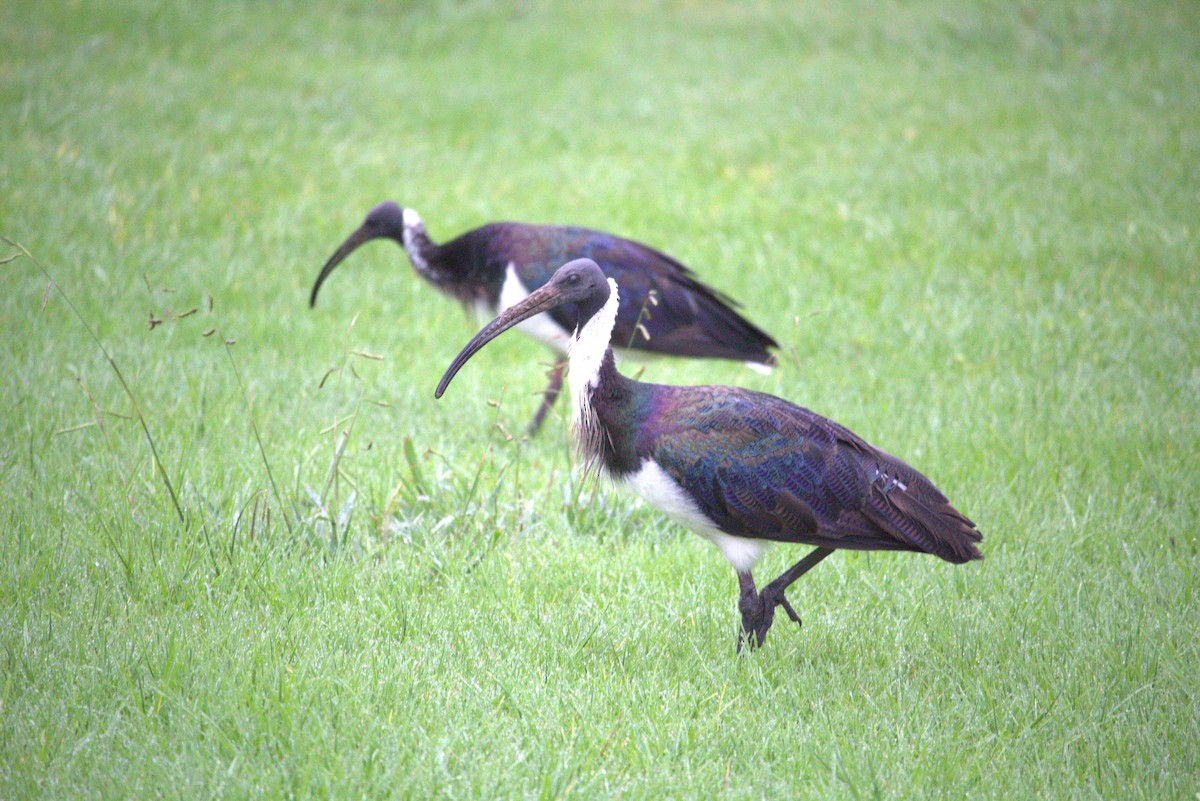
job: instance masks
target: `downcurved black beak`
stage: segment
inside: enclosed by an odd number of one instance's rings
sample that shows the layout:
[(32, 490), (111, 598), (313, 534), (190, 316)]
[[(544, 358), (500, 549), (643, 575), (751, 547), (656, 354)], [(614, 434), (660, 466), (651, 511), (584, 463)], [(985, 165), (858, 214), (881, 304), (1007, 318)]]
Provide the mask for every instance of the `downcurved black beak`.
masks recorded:
[(347, 238), (330, 257), (324, 265), (313, 286), (310, 296), (310, 307), (314, 307), (320, 287), (337, 265), (362, 244), (377, 237), (369, 233), (365, 225), (360, 227)]
[(456, 374), (471, 357), (493, 339), (508, 329), (533, 316), (570, 301), (562, 287), (552, 282), (543, 286), (504, 311), (477, 333), (455, 358), (443, 375), (435, 391), (435, 398), (440, 398)]

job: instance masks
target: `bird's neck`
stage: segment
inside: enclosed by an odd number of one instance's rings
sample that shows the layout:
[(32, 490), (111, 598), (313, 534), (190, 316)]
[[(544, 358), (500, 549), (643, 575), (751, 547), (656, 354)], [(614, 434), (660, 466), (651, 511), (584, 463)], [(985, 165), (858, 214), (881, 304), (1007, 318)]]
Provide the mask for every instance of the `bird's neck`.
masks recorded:
[(423, 277), (440, 284), (440, 277), (435, 266), (437, 246), (430, 240), (420, 216), (412, 209), (404, 208), (403, 215), (402, 245), (416, 272)]
[(480, 254), (487, 249), (480, 247), (481, 229), (475, 229), (444, 244), (434, 243), (427, 234), (422, 221), (415, 211), (406, 208), (403, 212), (403, 229), (400, 243), (418, 275), (440, 290), (459, 301), (471, 315), (494, 316), (498, 311), (497, 304), (505, 276), (502, 265), (496, 265), (499, 269), (482, 269)]
[(577, 408), (582, 399), (586, 399), (590, 390), (597, 386), (616, 319), (619, 305), (618, 287), (610, 277), (609, 281), (610, 291), (609, 296), (602, 306), (585, 320), (581, 321), (571, 338), (568, 349), (569, 357), (569, 385)]
[(614, 357), (609, 342), (616, 320), (619, 303), (618, 290), (615, 282), (609, 279), (610, 293), (603, 306), (579, 325), (569, 342), (569, 366), (568, 383), (571, 391), (573, 410), (573, 429), (585, 469), (605, 468), (611, 473), (614, 469), (612, 450), (621, 432), (612, 431), (609, 422), (627, 393), (623, 391), (630, 382), (617, 372)]

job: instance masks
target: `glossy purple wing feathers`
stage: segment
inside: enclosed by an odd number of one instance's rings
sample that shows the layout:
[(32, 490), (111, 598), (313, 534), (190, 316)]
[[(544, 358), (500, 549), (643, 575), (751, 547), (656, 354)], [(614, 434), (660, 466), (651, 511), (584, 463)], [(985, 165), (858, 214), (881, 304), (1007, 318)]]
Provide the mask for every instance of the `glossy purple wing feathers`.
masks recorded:
[(971, 521), (951, 506), (944, 495), (924, 476), (904, 462), (868, 444), (847, 429), (811, 411), (770, 395), (729, 387), (671, 387), (642, 384), (646, 390), (637, 450), (650, 456), (679, 483), (721, 529), (735, 535), (840, 548), (922, 551), (956, 563), (982, 558), (975, 544), (982, 538)]

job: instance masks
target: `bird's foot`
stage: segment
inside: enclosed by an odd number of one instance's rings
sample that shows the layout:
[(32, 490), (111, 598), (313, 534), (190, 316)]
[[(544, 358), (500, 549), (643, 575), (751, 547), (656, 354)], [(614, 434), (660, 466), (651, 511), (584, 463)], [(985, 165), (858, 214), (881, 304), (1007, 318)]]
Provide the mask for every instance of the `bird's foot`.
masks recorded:
[(791, 620), (802, 626), (802, 620), (787, 600), (783, 590), (769, 585), (761, 591), (743, 594), (739, 600), (739, 610), (742, 616), (742, 630), (739, 634), (736, 650), (740, 653), (744, 644), (748, 641), (751, 650), (762, 646), (773, 621), (776, 606), (781, 606)]
[(742, 616), (742, 629), (739, 633), (737, 644), (737, 650), (740, 654), (744, 645), (749, 644), (750, 650), (761, 647), (765, 640), (766, 635), (773, 622), (774, 610), (774, 605), (766, 604), (762, 595), (756, 593), (752, 596), (743, 596), (739, 601), (739, 610)]

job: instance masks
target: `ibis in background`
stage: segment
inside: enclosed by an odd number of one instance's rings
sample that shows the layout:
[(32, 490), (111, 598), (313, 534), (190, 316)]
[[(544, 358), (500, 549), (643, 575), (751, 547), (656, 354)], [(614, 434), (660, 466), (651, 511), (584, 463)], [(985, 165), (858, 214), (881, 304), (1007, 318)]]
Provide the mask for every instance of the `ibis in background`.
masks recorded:
[[(588, 257), (623, 288), (611, 334), (614, 347), (657, 354), (742, 361), (762, 370), (775, 363), (769, 349), (779, 347), (771, 337), (736, 312), (737, 302), (700, 282), (687, 267), (671, 257), (644, 244), (588, 228), (504, 222), (485, 224), (440, 245), (431, 241), (418, 213), (388, 200), (372, 208), (359, 228), (340, 245), (322, 268), (311, 291), (310, 306), (314, 306), (322, 284), (338, 264), (363, 243), (385, 237), (400, 244), (418, 274), (482, 319), (492, 318), (546, 284), (557, 267), (575, 258)], [(520, 330), (557, 352), (549, 383), (529, 430), (535, 433), (559, 394), (567, 361), (565, 356), (577, 315), (570, 303), (522, 321)]]
[[(651, 505), (715, 544), (737, 573), (741, 622), (738, 645), (762, 646), (779, 605), (796, 624), (801, 621), (784, 594), (792, 583), (836, 549), (916, 551), (931, 554), (956, 564), (983, 558), (976, 545), (983, 535), (927, 478), (904, 462), (871, 445), (842, 426), (811, 411), (768, 394), (726, 386), (665, 386), (631, 380), (617, 371), (609, 341), (621, 307), (619, 286), (590, 259), (579, 259), (563, 265), (546, 284), (502, 312), (465, 346), (443, 375), (434, 395), (439, 398), (460, 368), (491, 339), (522, 321), (568, 304), (577, 310), (578, 322), (570, 341), (568, 382), (573, 400), (573, 426), (584, 466), (629, 487)], [(759, 591), (751, 570), (771, 541), (815, 545), (815, 549)]]

